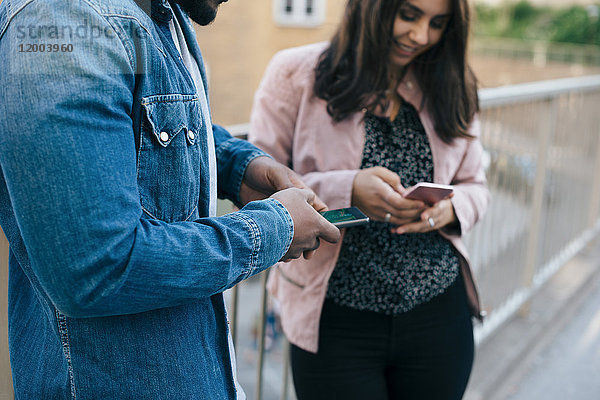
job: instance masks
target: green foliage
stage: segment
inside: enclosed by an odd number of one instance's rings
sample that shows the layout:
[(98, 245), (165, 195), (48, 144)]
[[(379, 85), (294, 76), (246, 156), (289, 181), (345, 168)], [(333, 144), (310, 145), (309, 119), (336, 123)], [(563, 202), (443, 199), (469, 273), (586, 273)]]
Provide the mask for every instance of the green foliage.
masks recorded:
[[(543, 40), (554, 42), (559, 42), (600, 45), (600, 18), (591, 15), (584, 6), (575, 6), (564, 8), (536, 7), (526, 0), (522, 0), (499, 7), (494, 7), (482, 4), (476, 5), (475, 9), (476, 15), (474, 29), (475, 35), (524, 39)], [(600, 9), (600, 3), (596, 6)]]
[(553, 22), (552, 27), (551, 40), (558, 42), (568, 42), (586, 44), (596, 44), (600, 45), (600, 23), (597, 18), (593, 22), (586, 10), (580, 7), (571, 7), (557, 13), (556, 17)]
[(525, 0), (522, 0), (512, 6), (512, 15), (513, 19), (519, 21), (523, 21), (530, 20), (538, 15), (541, 11), (540, 9), (536, 8), (529, 3)]

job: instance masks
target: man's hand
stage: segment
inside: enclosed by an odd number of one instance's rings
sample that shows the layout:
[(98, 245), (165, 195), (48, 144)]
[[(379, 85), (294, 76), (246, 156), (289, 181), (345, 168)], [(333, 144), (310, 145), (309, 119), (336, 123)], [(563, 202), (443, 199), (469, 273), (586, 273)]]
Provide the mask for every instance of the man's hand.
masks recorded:
[(291, 188), (274, 193), (271, 197), (281, 202), (291, 215), (294, 225), (294, 236), (290, 247), (284, 256), (280, 261), (288, 261), (292, 259), (299, 258), (302, 254), (307, 259), (311, 257), (313, 253), (319, 246), (321, 238), (331, 243), (337, 242), (340, 237), (340, 231), (317, 212), (314, 207), (315, 195), (313, 191), (302, 189)]
[[(264, 199), (281, 190), (289, 188), (297, 188), (311, 190), (306, 186), (295, 172), (269, 157), (262, 156), (256, 158), (250, 162), (246, 169), (245, 174), (240, 189), (240, 199), (244, 205), (251, 201)], [(327, 208), (324, 202), (313, 193), (314, 197), (312, 204), (315, 210), (324, 212)]]

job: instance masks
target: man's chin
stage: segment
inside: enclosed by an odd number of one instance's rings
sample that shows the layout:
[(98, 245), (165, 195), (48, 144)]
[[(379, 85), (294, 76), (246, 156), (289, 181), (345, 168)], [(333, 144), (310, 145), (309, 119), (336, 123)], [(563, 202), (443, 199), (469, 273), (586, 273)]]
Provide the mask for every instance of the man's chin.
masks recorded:
[(195, 15), (191, 13), (187, 13), (193, 21), (202, 26), (206, 26), (212, 23), (216, 17), (217, 11), (218, 10), (214, 10), (214, 13), (210, 14), (203, 13), (203, 14), (195, 16)]
[(216, 17), (219, 4), (228, 0), (175, 0), (192, 20), (198, 24), (204, 26), (209, 25)]

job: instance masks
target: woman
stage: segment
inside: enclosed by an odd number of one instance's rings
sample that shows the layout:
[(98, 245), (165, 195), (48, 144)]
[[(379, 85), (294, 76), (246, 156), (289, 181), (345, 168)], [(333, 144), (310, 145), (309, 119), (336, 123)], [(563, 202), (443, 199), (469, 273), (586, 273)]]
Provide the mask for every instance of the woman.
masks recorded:
[[(281, 51), (274, 57), (255, 96), (249, 139), (303, 176), (305, 180), (332, 209), (356, 205), (372, 219), (371, 225), (346, 229), (340, 245), (323, 244), (311, 260), (297, 260), (280, 266), (272, 272), (268, 288), (280, 303), (283, 328), (292, 345), (291, 358), (295, 388), (299, 399), (461, 399), (470, 374), (474, 352), (471, 316), (482, 317), (465, 247), (460, 238), (484, 214), (489, 198), (481, 161), (476, 80), (465, 60), (470, 17), (466, 0), (349, 0), (342, 23), (330, 42)], [(453, 185), (454, 196), (429, 205), (402, 197), (407, 188), (423, 181)]]

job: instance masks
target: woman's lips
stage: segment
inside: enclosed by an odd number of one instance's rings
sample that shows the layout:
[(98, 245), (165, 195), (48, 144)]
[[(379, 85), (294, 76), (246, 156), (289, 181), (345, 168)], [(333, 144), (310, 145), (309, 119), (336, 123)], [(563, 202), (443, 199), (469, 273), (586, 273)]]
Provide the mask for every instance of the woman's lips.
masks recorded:
[(407, 56), (411, 56), (415, 54), (418, 50), (418, 48), (410, 47), (398, 42), (394, 42), (394, 46), (397, 53), (401, 55)]

